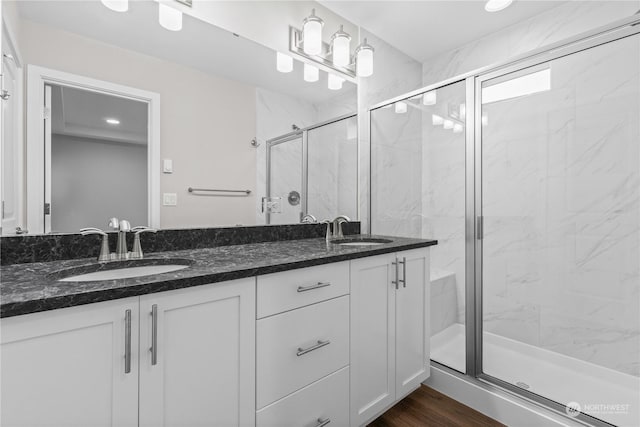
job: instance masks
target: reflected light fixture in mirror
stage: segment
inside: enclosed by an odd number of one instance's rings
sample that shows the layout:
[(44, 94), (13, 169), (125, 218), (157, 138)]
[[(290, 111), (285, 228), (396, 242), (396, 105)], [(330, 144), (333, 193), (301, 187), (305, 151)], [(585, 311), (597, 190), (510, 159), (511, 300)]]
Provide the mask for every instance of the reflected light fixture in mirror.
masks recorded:
[(331, 43), (332, 49), (332, 59), (333, 65), (342, 67), (349, 65), (350, 61), (350, 46), (351, 36), (343, 30), (343, 25), (341, 25), (339, 30), (333, 34)]
[(453, 132), (456, 133), (461, 133), (463, 131), (463, 127), (462, 124), (456, 123), (453, 127)]
[(315, 15), (315, 9), (312, 9), (311, 15), (303, 20), (303, 49), (306, 54), (313, 55), (317, 55), (321, 53), (322, 47), (322, 29), (324, 24), (323, 20)]
[(113, 118), (107, 118), (106, 117), (105, 122), (111, 125), (118, 125), (120, 124), (120, 120)]
[(441, 116), (433, 114), (432, 117), (432, 124), (435, 126), (442, 125), (444, 121), (444, 120)]
[(162, 27), (168, 30), (173, 31), (180, 31), (182, 28), (182, 12), (167, 5), (159, 2), (159, 22)]
[(328, 89), (333, 90), (338, 90), (342, 89), (343, 82), (345, 81), (344, 79), (340, 77), (333, 74), (328, 74)]
[(304, 80), (308, 82), (314, 82), (318, 81), (319, 77), (319, 69), (311, 65), (305, 63), (304, 66)]
[(128, 9), (128, 0), (101, 0), (102, 4), (106, 7), (114, 11), (119, 12), (126, 12)]
[(495, 12), (500, 11), (506, 8), (512, 4), (513, 0), (488, 0), (485, 5), (485, 10), (488, 12)]
[(397, 102), (395, 105), (395, 112), (399, 114), (402, 114), (407, 112), (407, 104), (403, 102)]
[(443, 128), (449, 130), (447, 129), (451, 129), (454, 127), (454, 123), (453, 121), (448, 119), (444, 119), (443, 124)]
[(436, 90), (435, 90), (424, 93), (423, 98), (423, 105), (428, 106), (435, 105), (437, 101), (437, 94)]
[(292, 71), (293, 69), (293, 58), (287, 55), (280, 52), (277, 52), (277, 71), (284, 73), (288, 73)]

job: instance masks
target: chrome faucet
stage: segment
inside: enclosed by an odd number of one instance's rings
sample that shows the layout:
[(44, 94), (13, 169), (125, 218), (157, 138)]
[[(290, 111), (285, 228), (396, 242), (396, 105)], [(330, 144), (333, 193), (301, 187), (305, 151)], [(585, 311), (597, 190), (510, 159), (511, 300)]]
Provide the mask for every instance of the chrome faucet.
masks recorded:
[(307, 214), (303, 216), (301, 220), (301, 223), (316, 223), (318, 222), (316, 217), (314, 215), (310, 214)]
[(101, 249), (98, 258), (98, 262), (106, 262), (111, 260), (111, 256), (109, 248), (108, 235), (103, 231), (97, 228), (86, 228), (80, 229), (81, 235), (89, 235), (96, 234), (102, 236), (102, 240)]
[(332, 230), (331, 225), (332, 227), (332, 223), (330, 220), (326, 219), (319, 222), (322, 224), (326, 224), (327, 226), (326, 228), (325, 239), (327, 243), (330, 241), (332, 234)]
[(115, 217), (110, 219), (109, 226), (113, 229), (118, 231), (118, 235), (117, 246), (115, 255), (115, 259), (120, 260), (124, 260), (129, 258), (129, 253), (127, 249), (126, 236), (127, 232), (131, 231), (131, 226), (128, 220), (119, 220)]
[(342, 229), (342, 224), (346, 222), (350, 222), (351, 221), (349, 217), (345, 215), (340, 215), (334, 219), (333, 222), (333, 230), (332, 237), (335, 238), (342, 238), (344, 237)]
[(134, 236), (134, 240), (133, 249), (130, 255), (130, 258), (135, 259), (143, 259), (143, 252), (141, 247), (140, 238), (140, 234), (147, 232), (155, 233), (158, 231), (155, 229), (143, 226), (136, 226), (131, 231), (135, 232)]

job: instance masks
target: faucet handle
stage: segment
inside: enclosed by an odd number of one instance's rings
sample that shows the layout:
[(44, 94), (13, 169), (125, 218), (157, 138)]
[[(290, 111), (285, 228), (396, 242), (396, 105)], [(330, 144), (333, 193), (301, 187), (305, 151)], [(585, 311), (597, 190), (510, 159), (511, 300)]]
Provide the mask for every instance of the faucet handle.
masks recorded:
[(129, 221), (125, 220), (120, 220), (119, 223), (119, 231), (121, 231), (126, 232), (131, 231), (131, 226)]
[(110, 261), (111, 257), (109, 248), (108, 235), (103, 231), (97, 228), (90, 227), (86, 228), (79, 229), (82, 235), (102, 235), (102, 240), (100, 252), (98, 258), (98, 262), (103, 262)]
[(144, 226), (137, 226), (130, 230), (136, 233), (134, 235), (134, 240), (133, 249), (130, 256), (134, 259), (142, 259), (144, 255), (141, 247), (140, 236), (141, 233), (149, 232), (156, 233), (158, 230)]
[(115, 230), (118, 230), (119, 228), (119, 222), (118, 218), (114, 217), (112, 218), (110, 218), (108, 225), (111, 228)]

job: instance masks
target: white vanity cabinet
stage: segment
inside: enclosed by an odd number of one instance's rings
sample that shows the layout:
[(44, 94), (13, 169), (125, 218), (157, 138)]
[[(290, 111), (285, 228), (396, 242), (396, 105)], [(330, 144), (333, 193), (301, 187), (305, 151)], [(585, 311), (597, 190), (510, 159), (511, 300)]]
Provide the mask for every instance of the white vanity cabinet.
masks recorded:
[(2, 319), (0, 355), (2, 359), (1, 426), (77, 427), (192, 426), (202, 425), (255, 426), (255, 277), (226, 282)]
[(219, 425), (224, 426), (250, 426), (255, 424), (255, 278), (251, 278), (166, 292), (140, 296), (140, 427)]
[(0, 323), (1, 341), (0, 349), (1, 367), (1, 409), (0, 422), (1, 426), (22, 427), (40, 426), (97, 427), (117, 426), (130, 427), (138, 426), (138, 299), (135, 297), (2, 319)]
[(256, 423), (258, 427), (315, 426), (333, 425), (349, 426), (349, 310), (350, 306), (349, 287), (349, 262), (341, 262), (257, 277), (257, 327), (256, 384), (257, 404)]
[(429, 318), (428, 314), (429, 294), (426, 290), (429, 274), (429, 262), (428, 249), (423, 248), (391, 254), (375, 256), (351, 261), (351, 426), (360, 426), (370, 421), (414, 389), (429, 376)]

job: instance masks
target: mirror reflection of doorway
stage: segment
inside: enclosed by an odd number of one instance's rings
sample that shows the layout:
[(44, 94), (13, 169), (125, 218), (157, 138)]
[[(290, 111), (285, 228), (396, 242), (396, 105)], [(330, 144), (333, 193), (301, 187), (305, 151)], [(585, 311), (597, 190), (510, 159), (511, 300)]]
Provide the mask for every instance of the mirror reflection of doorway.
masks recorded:
[(133, 224), (147, 224), (148, 105), (144, 102), (76, 88), (52, 85), (45, 85), (45, 99), (49, 101), (51, 122), (50, 135), (45, 136), (45, 162), (47, 166), (45, 197), (45, 212), (45, 232), (74, 232), (83, 227), (104, 227), (106, 218), (111, 216), (126, 218)]

